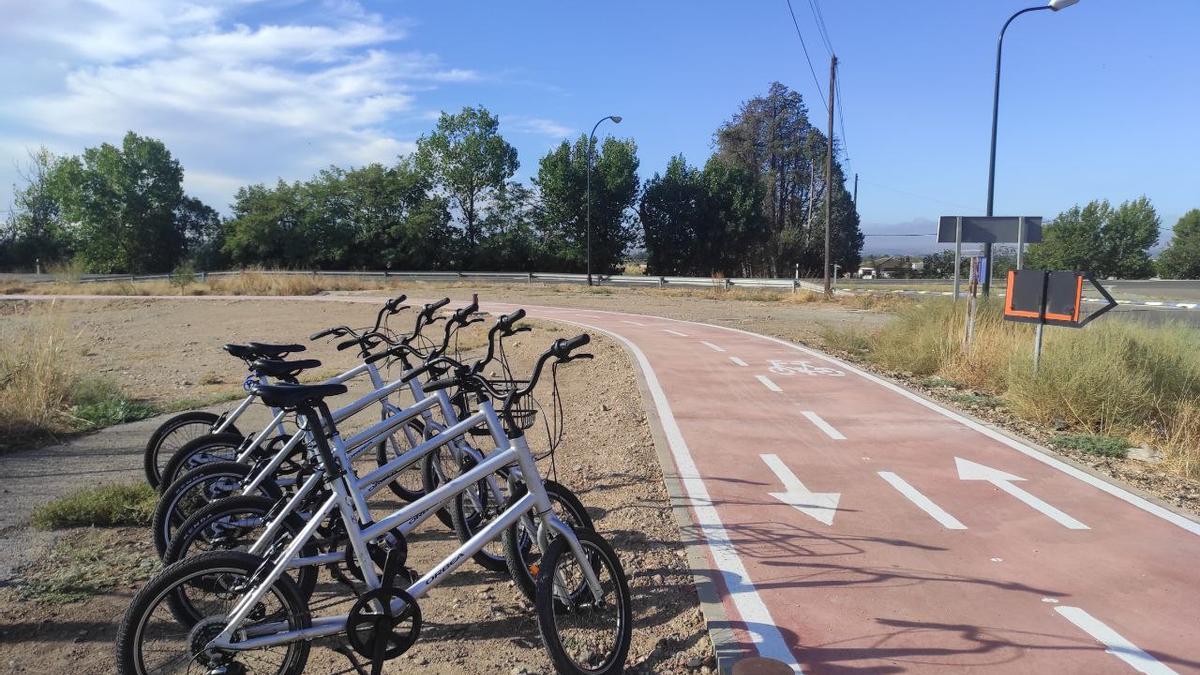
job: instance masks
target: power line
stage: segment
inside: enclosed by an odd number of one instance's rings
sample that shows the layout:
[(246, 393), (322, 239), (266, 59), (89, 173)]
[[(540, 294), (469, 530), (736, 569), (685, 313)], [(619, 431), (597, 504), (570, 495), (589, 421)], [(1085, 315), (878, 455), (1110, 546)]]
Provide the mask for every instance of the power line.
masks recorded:
[(825, 101), (825, 96), (814, 68), (810, 57), (800, 28), (792, 6), (791, 0), (786, 0), (789, 11), (807, 63), (813, 78), (814, 84), (820, 96), (820, 100), (824, 108), (828, 113), (828, 105)]
[(808, 0), (820, 36), (828, 52), (832, 55), (834, 51), (828, 31), (824, 21), (823, 15), (819, 6), (819, 0)]

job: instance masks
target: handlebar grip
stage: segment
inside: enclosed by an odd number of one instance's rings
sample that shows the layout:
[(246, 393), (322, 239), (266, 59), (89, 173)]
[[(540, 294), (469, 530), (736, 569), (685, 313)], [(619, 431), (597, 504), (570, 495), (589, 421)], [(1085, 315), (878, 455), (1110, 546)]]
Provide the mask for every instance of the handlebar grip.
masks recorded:
[(400, 304), (404, 302), (407, 298), (406, 294), (402, 294), (397, 297), (386, 302), (385, 307), (389, 312), (394, 313), (400, 310)]
[(360, 339), (352, 339), (339, 343), (336, 347), (338, 351), (341, 351), (354, 346), (360, 343)]
[(424, 308), (427, 314), (431, 314), (436, 311), (449, 304), (450, 300), (449, 298), (443, 298), (443, 299), (432, 303), (426, 304)]
[(459, 382), (459, 378), (455, 377), (451, 377), (428, 382), (422, 385), (422, 389), (427, 392), (448, 388), (457, 385)]
[(314, 341), (335, 334), (335, 328), (329, 328), (315, 333), (311, 335), (309, 339)]
[(564, 359), (569, 357), (571, 351), (588, 344), (590, 341), (590, 335), (585, 333), (572, 338), (556, 340), (551, 350), (552, 354), (559, 359)]
[(398, 354), (397, 348), (392, 348), (369, 356), (364, 359), (364, 363), (371, 364), (381, 360)]

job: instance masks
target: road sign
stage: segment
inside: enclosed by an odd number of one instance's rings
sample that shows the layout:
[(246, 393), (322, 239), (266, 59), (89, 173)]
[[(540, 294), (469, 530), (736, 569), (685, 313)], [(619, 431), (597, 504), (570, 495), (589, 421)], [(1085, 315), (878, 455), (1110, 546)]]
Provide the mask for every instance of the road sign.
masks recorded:
[[(1110, 294), (1087, 273), (1072, 271), (1009, 270), (1004, 311), (1005, 319), (1015, 321), (1080, 328), (1118, 305)], [(1086, 316), (1082, 315), (1082, 292), (1086, 280), (1108, 301), (1107, 305)]]
[[(1046, 324), (1078, 328), (1083, 326), (1116, 307), (1118, 303), (1089, 273), (1071, 271), (1009, 270), (1004, 310), (1005, 320), (1033, 323), (1037, 324), (1034, 340), (1033, 361), (1034, 372), (1038, 370), (1042, 348), (1043, 330)], [(1109, 302), (1105, 306), (1086, 316), (1082, 316), (1082, 290), (1085, 279)]]
[[(1042, 218), (1033, 216), (941, 216), (939, 220), (938, 243), (1037, 243), (1042, 241)], [(962, 227), (961, 239), (957, 236), (960, 222)], [(1024, 236), (1021, 236), (1021, 226), (1024, 222)]]

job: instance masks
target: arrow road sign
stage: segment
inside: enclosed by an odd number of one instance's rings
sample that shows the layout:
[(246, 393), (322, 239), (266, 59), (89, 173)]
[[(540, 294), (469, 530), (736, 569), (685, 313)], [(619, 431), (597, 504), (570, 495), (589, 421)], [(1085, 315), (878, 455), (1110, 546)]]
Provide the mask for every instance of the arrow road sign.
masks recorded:
[(840, 493), (814, 493), (807, 489), (803, 484), (780, 459), (776, 454), (763, 454), (759, 456), (777, 476), (786, 491), (769, 493), (769, 495), (826, 525), (832, 524), (840, 498)]
[(989, 482), (1065, 527), (1069, 529), (1084, 530), (1090, 528), (1067, 514), (1013, 484), (1016, 481), (1024, 481), (1025, 479), (987, 466), (955, 457), (960, 480), (979, 480)]

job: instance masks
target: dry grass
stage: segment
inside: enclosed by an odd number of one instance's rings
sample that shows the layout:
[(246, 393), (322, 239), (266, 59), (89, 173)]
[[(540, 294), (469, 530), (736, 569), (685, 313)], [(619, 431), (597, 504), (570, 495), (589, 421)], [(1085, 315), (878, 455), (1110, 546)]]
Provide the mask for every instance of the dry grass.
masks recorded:
[(298, 296), (314, 295), (330, 291), (356, 291), (388, 288), (393, 285), (390, 281), (353, 277), (324, 277), (305, 274), (269, 274), (259, 270), (246, 270), (230, 276), (215, 277), (207, 281), (182, 285), (169, 280), (121, 281), (86, 283), (75, 281), (61, 281), (29, 287), (5, 289), (6, 293), (32, 292), (48, 295), (110, 295), (133, 296), (182, 295)]
[(964, 346), (965, 304), (934, 300), (900, 312), (886, 327), (872, 335), (832, 330), (826, 332), (826, 344), (863, 357), (887, 369), (948, 380), (997, 396), (1018, 417), (1044, 425), (1064, 425), (1082, 432), (1126, 438), (1162, 448), (1175, 468), (1187, 475), (1200, 476), (1200, 342), (1200, 331), (1181, 325), (1152, 326), (1110, 317), (1082, 329), (1047, 328), (1040, 370), (1036, 374), (1032, 367), (1032, 326), (1003, 321), (997, 306), (984, 307), (979, 311), (974, 341), (969, 349)]
[(0, 325), (0, 449), (45, 441), (61, 434), (89, 430), (146, 417), (158, 412), (153, 408), (130, 399), (111, 381), (83, 373), (77, 358), (80, 348), (78, 341), (69, 331), (66, 320), (51, 306), (42, 308), (31, 308), (25, 316), (8, 316)]
[(51, 310), (32, 317), (27, 324), (10, 317), (0, 323), (0, 436), (10, 439), (68, 431), (68, 426), (62, 412), (69, 406), (72, 389), (78, 377), (75, 355), (77, 351), (65, 321)]

